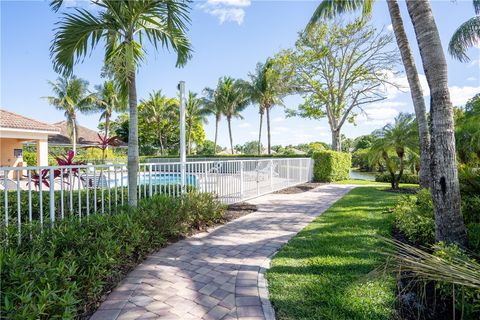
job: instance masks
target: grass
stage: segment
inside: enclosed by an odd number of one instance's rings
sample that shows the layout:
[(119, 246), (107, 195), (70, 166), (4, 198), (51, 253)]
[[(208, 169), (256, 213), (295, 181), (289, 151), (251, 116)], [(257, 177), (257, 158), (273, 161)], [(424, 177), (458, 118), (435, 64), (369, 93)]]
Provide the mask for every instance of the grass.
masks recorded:
[(321, 216), (317, 218), (288, 243), (273, 259), (271, 267), (267, 273), (270, 297), (279, 319), (388, 319), (393, 315), (395, 299), (395, 280), (393, 276), (384, 274), (376, 270), (385, 259), (378, 251), (384, 245), (375, 235), (389, 236), (394, 216), (387, 210), (395, 204), (398, 194), (381, 191), (382, 188), (373, 187), (355, 188), (335, 204)]

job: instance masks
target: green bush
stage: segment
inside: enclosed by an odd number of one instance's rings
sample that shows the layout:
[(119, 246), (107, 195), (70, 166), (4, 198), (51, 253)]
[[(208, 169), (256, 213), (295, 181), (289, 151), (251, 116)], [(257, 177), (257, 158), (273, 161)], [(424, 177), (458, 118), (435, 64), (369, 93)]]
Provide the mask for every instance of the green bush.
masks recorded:
[(26, 151), (24, 151), (23, 154), (23, 161), (27, 163), (28, 166), (36, 166), (37, 164), (37, 156), (36, 152)]
[[(415, 184), (419, 184), (419, 176), (414, 174), (408, 174), (404, 173), (401, 178), (399, 182), (400, 183)], [(377, 173), (375, 177), (375, 181), (378, 182), (386, 182), (390, 183), (391, 181), (391, 175), (388, 173)]]
[(433, 206), (430, 191), (427, 189), (422, 189), (415, 195), (403, 196), (398, 202), (394, 209), (394, 213), (396, 218), (396, 224), (399, 230), (406, 236), (408, 240), (418, 244), (426, 245), (434, 243), (435, 237), (435, 230), (434, 221)]
[(34, 230), (32, 240), (28, 231), (23, 230), (21, 243), (17, 245), (17, 235), (14, 230), (6, 234), (3, 231), (0, 239), (0, 261), (2, 298), (0, 302), (2, 319), (66, 319), (81, 318), (88, 315), (102, 296), (116, 284), (127, 271), (151, 252), (166, 244), (167, 240), (201, 227), (212, 225), (222, 219), (224, 207), (210, 194), (203, 194), (192, 192), (178, 198), (158, 196), (139, 202), (137, 209), (128, 211), (124, 208), (119, 214), (109, 215), (93, 215), (81, 222), (75, 220), (60, 222), (54, 229), (46, 228), (41, 232)]
[(480, 223), (471, 223), (467, 225), (468, 246), (469, 248), (470, 249), (478, 255), (480, 255)]
[(349, 179), (349, 174), (351, 166), (351, 154), (347, 153), (332, 151), (322, 151), (313, 153), (314, 165), (314, 178), (313, 178), (315, 182), (331, 182), (336, 181), (345, 180)]

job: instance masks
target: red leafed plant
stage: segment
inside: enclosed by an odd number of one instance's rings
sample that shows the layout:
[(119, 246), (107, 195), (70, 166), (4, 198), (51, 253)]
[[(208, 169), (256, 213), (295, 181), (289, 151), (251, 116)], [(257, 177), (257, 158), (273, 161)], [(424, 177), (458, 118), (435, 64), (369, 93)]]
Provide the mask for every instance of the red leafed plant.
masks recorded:
[[(39, 188), (41, 183), (42, 184), (49, 188), (50, 186), (49, 180), (50, 178), (50, 170), (48, 169), (42, 169), (39, 173), (35, 171), (31, 174), (31, 179), (29, 183), (34, 183), (32, 184), (36, 187), (34, 188)], [(58, 170), (54, 170), (54, 179), (60, 175), (60, 171)]]
[(118, 146), (121, 144), (121, 140), (116, 136), (110, 137), (105, 136), (107, 135), (101, 136), (101, 135), (97, 133), (99, 144), (95, 146), (87, 147), (88, 148), (96, 148), (101, 150), (102, 152), (102, 162), (106, 161), (105, 160), (106, 154), (106, 150), (111, 146), (113, 147)]

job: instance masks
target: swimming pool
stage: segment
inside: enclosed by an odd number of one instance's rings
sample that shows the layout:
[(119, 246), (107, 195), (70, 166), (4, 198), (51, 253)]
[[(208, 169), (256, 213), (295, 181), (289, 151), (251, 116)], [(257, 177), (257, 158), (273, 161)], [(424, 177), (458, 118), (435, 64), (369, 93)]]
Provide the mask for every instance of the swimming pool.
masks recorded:
[[(148, 174), (139, 173), (138, 180), (138, 185), (150, 185), (150, 183), (153, 185), (177, 185), (181, 184), (181, 174), (177, 173), (154, 173)], [(197, 184), (197, 179), (196, 175), (186, 174), (185, 178), (185, 182), (187, 185), (196, 186)], [(128, 176), (123, 176), (123, 185), (127, 186), (128, 182)], [(116, 184), (120, 184), (121, 180), (122, 179), (118, 179)], [(111, 180), (111, 184), (115, 183), (115, 179)]]

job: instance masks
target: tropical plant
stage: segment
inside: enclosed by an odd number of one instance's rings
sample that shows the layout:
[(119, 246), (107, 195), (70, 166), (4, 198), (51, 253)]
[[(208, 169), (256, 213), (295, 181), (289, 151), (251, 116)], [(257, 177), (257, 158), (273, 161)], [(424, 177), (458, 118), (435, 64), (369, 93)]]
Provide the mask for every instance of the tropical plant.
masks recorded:
[(276, 69), (273, 60), (269, 58), (265, 63), (258, 63), (254, 73), (249, 74), (250, 80), (247, 84), (248, 93), (252, 102), (258, 104), (260, 117), (259, 129), (258, 148), (257, 152), (261, 155), (261, 138), (264, 112), (266, 112), (267, 120), (267, 150), (268, 154), (271, 154), (270, 110), (274, 105), (283, 105), (283, 101), (282, 99), (286, 92), (285, 86), (284, 82), (280, 80), (280, 73)]
[[(417, 120), (418, 129), (420, 140), (420, 186), (428, 189), (430, 182), (430, 137), (425, 104), (422, 89), (414, 59), (404, 27), (397, 0), (387, 0), (388, 8), (397, 44), (400, 52), (407, 77), (413, 104)], [(363, 17), (370, 17), (373, 7), (374, 0), (322, 0), (313, 15), (309, 23), (309, 28), (323, 18), (329, 18), (345, 12), (355, 11), (361, 8)]]
[(366, 20), (358, 19), (352, 22), (344, 24), (340, 22), (322, 23), (316, 24), (302, 33), (296, 43), (295, 48), (281, 52), (276, 58), (293, 91), (302, 95), (306, 99), (297, 110), (289, 110), (290, 115), (313, 119), (327, 118), (332, 133), (332, 150), (341, 151), (341, 130), (345, 122), (354, 122), (357, 115), (362, 109), (364, 105), (386, 99), (385, 86), (396, 85), (391, 82), (391, 76), (399, 59), (397, 51), (390, 48), (393, 39), (393, 35), (383, 32), (379, 32), (373, 27), (368, 25)]
[(187, 154), (191, 154), (192, 148), (192, 137), (195, 130), (195, 126), (202, 125), (203, 123), (207, 124), (208, 122), (207, 117), (211, 112), (209, 108), (204, 105), (204, 99), (197, 98), (197, 94), (190, 91), (187, 98), (185, 106), (186, 127), (187, 145)]
[(405, 160), (408, 153), (418, 153), (418, 134), (416, 128), (415, 118), (410, 114), (401, 113), (395, 118), (394, 123), (389, 123), (380, 130), (376, 130), (373, 134), (375, 138), (370, 149), (371, 164), (375, 164), (382, 161), (385, 168), (386, 167), (391, 177), (391, 185), (392, 189), (398, 189), (400, 181), (405, 169)]
[(143, 121), (154, 126), (158, 145), (162, 155), (165, 153), (165, 145), (168, 135), (174, 127), (178, 127), (178, 122), (173, 120), (179, 120), (179, 103), (178, 99), (165, 97), (160, 90), (151, 92), (148, 99), (140, 101), (141, 105), (141, 113)]
[[(99, 42), (104, 41), (105, 45), (105, 63), (120, 85), (124, 92), (128, 92), (130, 120), (129, 125), (128, 173), (129, 195), (129, 204), (135, 207), (137, 203), (137, 179), (139, 159), (138, 146), (138, 115), (136, 81), (136, 74), (140, 64), (145, 58), (145, 41), (149, 42), (156, 50), (162, 47), (170, 48), (177, 53), (177, 66), (183, 66), (190, 57), (191, 51), (189, 42), (186, 36), (189, 8), (189, 2), (181, 0), (165, 0), (161, 1), (149, 0), (122, 1), (114, 0), (103, 0), (101, 1), (91, 1), (92, 9), (75, 9), (73, 13), (64, 12), (56, 30), (51, 50), (55, 71), (67, 75), (72, 73), (74, 64), (82, 60)], [(52, 0), (51, 5), (54, 10), (60, 10), (63, 0)]]
[(88, 82), (80, 78), (74, 76), (70, 77), (60, 77), (54, 82), (47, 82), (51, 85), (54, 96), (50, 96), (44, 97), (50, 105), (54, 106), (58, 110), (63, 111), (67, 122), (67, 129), (72, 145), (73, 151), (75, 154), (78, 135), (78, 129), (77, 112), (86, 113), (90, 113), (95, 111), (96, 95), (88, 92)]
[(480, 161), (480, 95), (479, 93), (467, 102), (464, 109), (458, 109), (462, 112), (458, 112), (455, 121), (455, 137), (458, 157), (461, 162), (466, 163), (473, 163)]
[(104, 164), (106, 156), (106, 152), (110, 146), (115, 147), (115, 146), (119, 146), (121, 142), (119, 138), (117, 136), (109, 137), (106, 134), (103, 136), (97, 133), (99, 144), (94, 146), (90, 146), (86, 148), (95, 148), (101, 150), (102, 154), (102, 161)]
[(469, 48), (479, 43), (480, 41), (480, 0), (472, 0), (475, 12), (475, 16), (463, 23), (458, 28), (454, 33), (449, 43), (448, 49), (450, 54), (455, 58), (463, 62), (467, 62), (471, 59), (467, 56), (466, 52)]
[(430, 88), (431, 148), (430, 159), (435, 160), (431, 164), (431, 186), (435, 215), (436, 241), (444, 241), (448, 243), (456, 243), (463, 246), (466, 242), (466, 230), (461, 211), (461, 204), (456, 155), (454, 128), (454, 113), (448, 85), (448, 69), (439, 34), (429, 1), (423, 0), (407, 0), (407, 8), (413, 24), (426, 78)]
[(126, 97), (121, 91), (118, 85), (114, 80), (108, 80), (101, 85), (97, 85), (95, 88), (97, 92), (97, 99), (96, 103), (98, 107), (98, 109), (102, 112), (99, 120), (105, 119), (104, 129), (105, 137), (109, 137), (110, 133), (110, 123), (113, 112), (123, 112), (127, 109)]

